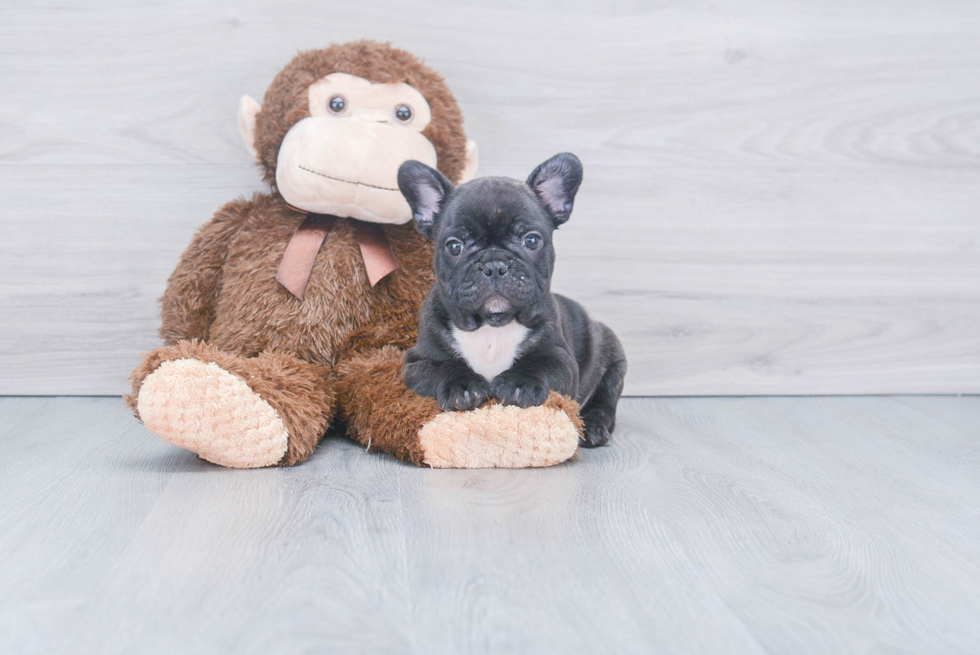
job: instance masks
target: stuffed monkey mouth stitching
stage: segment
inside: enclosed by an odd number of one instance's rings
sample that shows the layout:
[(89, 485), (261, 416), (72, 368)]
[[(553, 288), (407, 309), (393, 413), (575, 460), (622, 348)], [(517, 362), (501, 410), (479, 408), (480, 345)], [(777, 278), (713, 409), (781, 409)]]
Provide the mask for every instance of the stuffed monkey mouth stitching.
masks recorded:
[(354, 182), (327, 175), (300, 165), (297, 165), (300, 169), (328, 179), (348, 184), (363, 186), (376, 189), (399, 192), (399, 189), (395, 189), (359, 182)]

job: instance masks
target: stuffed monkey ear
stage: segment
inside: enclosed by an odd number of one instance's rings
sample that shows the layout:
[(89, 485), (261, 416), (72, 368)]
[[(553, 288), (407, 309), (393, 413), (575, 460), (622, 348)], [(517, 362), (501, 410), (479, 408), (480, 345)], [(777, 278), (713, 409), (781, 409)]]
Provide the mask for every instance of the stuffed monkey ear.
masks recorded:
[(409, 205), (418, 230), (429, 239), (433, 238), (435, 220), (444, 204), (445, 199), (455, 188), (452, 184), (441, 172), (415, 160), (410, 160), (401, 164), (397, 178), (399, 188)]
[(255, 141), (255, 135), (256, 117), (261, 109), (261, 105), (255, 100), (246, 94), (239, 100), (238, 121), (240, 133), (247, 149), (251, 153), (254, 158), (258, 159), (258, 153)]
[(465, 162), (464, 167), (459, 179), (458, 183), (462, 184), (471, 180), (475, 177), (477, 170), (479, 157), (477, 144), (471, 140), (467, 140), (466, 145)]
[(572, 153), (560, 153), (538, 166), (528, 178), (527, 183), (548, 211), (557, 227), (566, 222), (570, 217), (575, 197), (583, 177), (583, 168), (580, 160)]

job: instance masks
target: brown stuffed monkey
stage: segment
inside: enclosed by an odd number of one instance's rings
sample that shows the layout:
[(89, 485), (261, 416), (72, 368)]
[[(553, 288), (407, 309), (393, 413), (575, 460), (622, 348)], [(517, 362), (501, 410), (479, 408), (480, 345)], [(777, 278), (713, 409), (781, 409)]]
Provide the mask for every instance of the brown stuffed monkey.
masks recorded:
[(242, 468), (298, 464), (309, 457), (329, 426), (341, 420), (354, 440), (412, 463), (437, 467), (519, 467), (556, 465), (575, 454), (581, 427), (576, 403), (553, 393), (544, 406), (525, 409), (490, 404), (471, 412), (441, 412), (434, 400), (409, 392), (402, 379), (402, 352), (416, 340), (419, 307), (433, 281), (431, 244), (415, 230), (409, 207), (397, 189), (396, 174), (400, 163), (413, 158), (435, 166), (457, 184), (475, 175), (476, 145), (466, 140), (458, 105), (441, 77), (409, 53), (378, 42), (359, 41), (298, 54), (274, 79), (261, 105), (247, 96), (240, 101), (239, 129), (273, 191), (228, 203), (198, 232), (170, 278), (162, 300), (162, 336), (166, 345), (146, 354), (132, 376), (134, 390), (125, 400), (148, 428), (167, 441), (222, 466)]

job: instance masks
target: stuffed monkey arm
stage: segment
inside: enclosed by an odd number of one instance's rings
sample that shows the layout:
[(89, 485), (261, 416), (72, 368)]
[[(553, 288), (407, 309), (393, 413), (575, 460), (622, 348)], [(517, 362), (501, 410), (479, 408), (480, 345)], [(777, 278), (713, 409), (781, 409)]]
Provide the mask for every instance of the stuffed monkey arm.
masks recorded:
[(441, 412), (436, 400), (410, 391), (404, 381), (403, 351), (399, 348), (387, 346), (355, 353), (338, 364), (336, 393), (350, 436), (372, 450), (381, 450), (410, 463), (438, 468), (516, 468), (550, 466), (568, 460), (576, 451), (583, 428), (577, 403), (554, 392), (542, 406), (524, 409), (492, 403), (471, 412)]
[(167, 345), (171, 346), (182, 340), (200, 339), (206, 341), (213, 317), (214, 303), (217, 296), (222, 271), (231, 241), (250, 211), (254, 201), (239, 199), (225, 205), (214, 215), (213, 219), (198, 231), (168, 280), (167, 287), (162, 298), (162, 323), (160, 335)]

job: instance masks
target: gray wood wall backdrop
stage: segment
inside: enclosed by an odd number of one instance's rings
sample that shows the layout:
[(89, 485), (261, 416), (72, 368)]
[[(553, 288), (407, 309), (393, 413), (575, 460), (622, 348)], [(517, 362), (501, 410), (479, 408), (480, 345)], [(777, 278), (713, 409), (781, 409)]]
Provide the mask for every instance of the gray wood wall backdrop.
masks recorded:
[(241, 93), (261, 97), (274, 74), (296, 51), (360, 37), (389, 40), (423, 57), (445, 75), (463, 107), (469, 135), (480, 143), (483, 173), (522, 176), (558, 150), (574, 151), (585, 161), (586, 177), (572, 221), (560, 233), (556, 289), (579, 299), (620, 333), (632, 361), (627, 394), (980, 393), (980, 6), (973, 0), (694, 1), (570, 3), (368, 2), (213, 3), (196, 1), (5, 2), (0, 6), (0, 394), (120, 394), (139, 353), (157, 345), (158, 304), (165, 280), (193, 233), (224, 201), (264, 188), (237, 135), (235, 111)]

